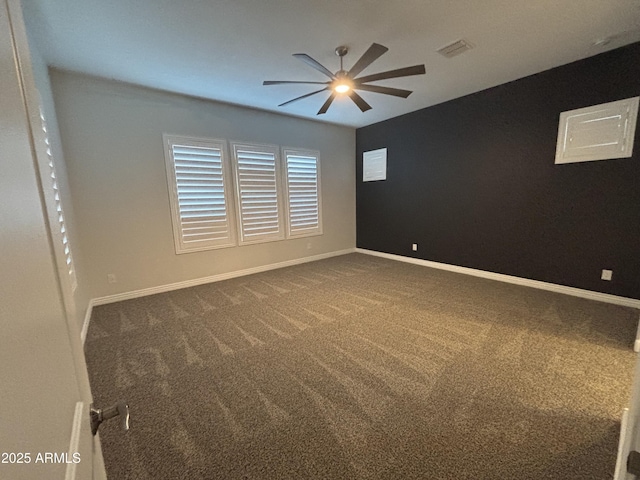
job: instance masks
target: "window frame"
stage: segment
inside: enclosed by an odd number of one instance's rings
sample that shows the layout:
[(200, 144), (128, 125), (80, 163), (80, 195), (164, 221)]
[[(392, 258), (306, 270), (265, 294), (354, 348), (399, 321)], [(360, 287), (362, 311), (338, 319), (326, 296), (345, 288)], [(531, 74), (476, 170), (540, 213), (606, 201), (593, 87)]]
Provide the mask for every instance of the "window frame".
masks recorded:
[[(167, 178), (174, 244), (176, 254), (182, 254), (224, 248), (237, 246), (237, 229), (235, 221), (235, 203), (233, 199), (234, 186), (226, 140), (222, 139), (208, 138), (169, 134), (165, 133), (163, 139), (165, 158), (165, 163)], [(223, 195), (226, 214), (228, 239), (222, 240), (211, 240), (199, 246), (188, 246), (184, 239), (181, 216), (180, 202), (178, 194), (178, 187), (173, 150), (174, 145), (209, 148), (220, 150)]]
[[(302, 148), (286, 147), (282, 147), (282, 160), (283, 166), (282, 170), (284, 190), (283, 196), (285, 205), (287, 238), (301, 238), (315, 236), (323, 235), (322, 209), (321, 167), (320, 151)], [(300, 157), (308, 157), (315, 158), (316, 180), (317, 208), (317, 225), (311, 229), (299, 231), (292, 231), (292, 216), (289, 177), (289, 155)]]
[[(282, 173), (280, 153), (280, 149), (277, 145), (238, 141), (229, 141), (232, 158), (234, 176), (236, 216), (237, 222), (238, 244), (240, 246), (285, 240), (286, 236), (283, 196)], [(268, 154), (272, 154), (274, 159), (274, 183), (276, 195), (277, 217), (278, 227), (277, 232), (252, 238), (246, 238), (243, 222), (243, 215), (242, 188), (238, 158), (238, 151), (247, 150), (257, 153)]]

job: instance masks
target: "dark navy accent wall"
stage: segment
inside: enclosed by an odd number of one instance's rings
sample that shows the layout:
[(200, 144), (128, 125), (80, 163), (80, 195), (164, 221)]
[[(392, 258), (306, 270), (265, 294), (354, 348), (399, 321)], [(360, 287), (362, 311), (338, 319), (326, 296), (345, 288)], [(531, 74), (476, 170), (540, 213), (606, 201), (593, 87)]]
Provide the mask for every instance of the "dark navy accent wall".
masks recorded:
[[(640, 299), (640, 125), (636, 132), (633, 158), (554, 165), (559, 115), (565, 111), (640, 95), (640, 43), (638, 43), (357, 130), (357, 247)], [(387, 181), (362, 183), (362, 152), (380, 148), (388, 148)], [(600, 279), (601, 269), (613, 269), (613, 280), (609, 282)], [(418, 243), (418, 252), (412, 252), (411, 243)]]

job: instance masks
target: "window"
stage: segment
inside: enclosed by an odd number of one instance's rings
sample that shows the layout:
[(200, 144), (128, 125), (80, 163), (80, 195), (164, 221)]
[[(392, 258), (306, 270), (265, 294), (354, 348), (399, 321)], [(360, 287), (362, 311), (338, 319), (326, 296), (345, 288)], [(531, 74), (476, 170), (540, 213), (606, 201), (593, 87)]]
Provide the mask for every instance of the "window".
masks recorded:
[(238, 210), (240, 245), (284, 239), (284, 233), (282, 217), (282, 208), (278, 148), (274, 146), (232, 143), (234, 163)]
[(627, 158), (632, 156), (639, 97), (634, 97), (623, 100), (602, 104), (561, 113), (558, 136), (555, 163), (559, 164), (621, 158)]
[(44, 133), (46, 147), (47, 161), (49, 168), (49, 174), (54, 195), (54, 205), (56, 217), (64, 254), (65, 267), (69, 276), (72, 293), (77, 287), (77, 281), (71, 249), (69, 242), (68, 234), (61, 200), (57, 177), (52, 154), (45, 117), (41, 107), (40, 112), (40, 116), (42, 123), (42, 129)]
[(207, 140), (164, 135), (164, 146), (173, 222), (176, 254), (235, 245), (235, 231), (229, 198), (229, 178), (225, 140)]
[(286, 234), (290, 237), (298, 237), (322, 234), (320, 191), (319, 160), (319, 153), (315, 151), (310, 151), (290, 149), (283, 149), (286, 175), (286, 203), (288, 218), (287, 226), (288, 230)]
[(231, 155), (227, 155), (227, 140), (220, 140), (184, 137), (164, 134), (163, 138), (176, 253), (182, 253), (295, 238), (322, 234), (321, 195), (319, 151), (283, 148), (281, 154), (279, 146), (231, 142)]

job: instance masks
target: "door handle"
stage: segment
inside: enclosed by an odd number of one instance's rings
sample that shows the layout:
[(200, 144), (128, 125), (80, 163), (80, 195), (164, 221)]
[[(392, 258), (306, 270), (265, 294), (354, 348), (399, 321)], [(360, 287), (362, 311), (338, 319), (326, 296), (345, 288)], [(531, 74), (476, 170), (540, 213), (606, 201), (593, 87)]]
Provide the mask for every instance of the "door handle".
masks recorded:
[(130, 418), (129, 407), (127, 403), (122, 401), (106, 409), (95, 408), (92, 403), (90, 406), (90, 419), (92, 434), (95, 436), (101, 423), (106, 420), (119, 416), (121, 425), (124, 431), (128, 431), (130, 428)]

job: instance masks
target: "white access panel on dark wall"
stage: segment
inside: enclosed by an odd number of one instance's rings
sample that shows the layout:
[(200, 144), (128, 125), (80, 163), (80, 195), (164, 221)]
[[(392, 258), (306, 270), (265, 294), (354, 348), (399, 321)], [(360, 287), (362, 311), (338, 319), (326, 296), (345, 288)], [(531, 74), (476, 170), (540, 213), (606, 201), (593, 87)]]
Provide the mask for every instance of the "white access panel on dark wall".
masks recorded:
[(387, 160), (387, 148), (363, 152), (363, 182), (373, 181), (386, 180)]
[(560, 164), (620, 158), (627, 158), (632, 156), (639, 96), (618, 101), (602, 104), (561, 113), (560, 118), (555, 163)]

